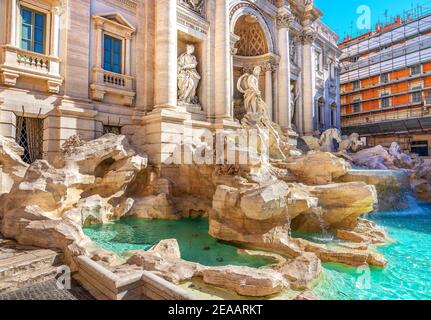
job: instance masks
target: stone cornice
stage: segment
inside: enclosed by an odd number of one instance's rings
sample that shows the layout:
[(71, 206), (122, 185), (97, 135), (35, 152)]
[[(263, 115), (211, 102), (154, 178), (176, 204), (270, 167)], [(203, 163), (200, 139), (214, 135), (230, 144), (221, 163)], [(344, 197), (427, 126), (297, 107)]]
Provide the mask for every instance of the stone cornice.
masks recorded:
[(181, 5), (177, 5), (177, 23), (181, 25), (199, 32), (202, 34), (208, 34), (209, 28), (210, 27), (208, 21), (207, 21), (201, 16), (193, 12)]
[(133, 14), (136, 14), (137, 4), (138, 6), (138, 1), (136, 0), (105, 0), (103, 1), (114, 6), (118, 8), (123, 9)]

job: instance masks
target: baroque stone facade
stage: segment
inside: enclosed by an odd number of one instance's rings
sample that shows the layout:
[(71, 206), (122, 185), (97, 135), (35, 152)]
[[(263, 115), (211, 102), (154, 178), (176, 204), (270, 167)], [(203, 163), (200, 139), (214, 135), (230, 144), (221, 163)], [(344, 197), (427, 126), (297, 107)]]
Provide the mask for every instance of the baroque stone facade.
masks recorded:
[[(298, 0), (216, 0), (18, 0), (2, 0), (0, 4), (0, 134), (15, 139), (33, 154), (37, 144), (30, 133), (38, 131), (43, 137), (39, 152), (40, 156), (51, 161), (57, 154), (65, 140), (76, 134), (89, 141), (109, 132), (127, 134), (137, 149), (148, 154), (152, 162), (159, 163), (165, 160), (175, 147), (174, 140), (183, 135), (185, 125), (204, 129), (238, 128), (235, 111), (243, 102), (243, 97), (236, 87), (237, 80), (247, 71), (258, 66), (262, 67), (259, 85), (269, 110), (269, 116), (294, 139), (297, 133), (304, 135), (339, 126), (339, 96), (337, 36), (319, 20), (322, 13), (308, 1)], [(196, 72), (201, 78), (197, 85), (195, 104), (178, 104), (178, 57), (192, 44), (197, 62)]]

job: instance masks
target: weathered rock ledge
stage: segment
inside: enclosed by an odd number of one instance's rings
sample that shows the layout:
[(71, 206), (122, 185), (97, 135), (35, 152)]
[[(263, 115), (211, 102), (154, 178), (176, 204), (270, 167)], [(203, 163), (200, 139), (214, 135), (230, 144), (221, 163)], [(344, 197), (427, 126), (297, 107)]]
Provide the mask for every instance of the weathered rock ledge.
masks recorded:
[[(61, 250), (68, 265), (76, 271), (78, 256), (86, 256), (117, 271), (127, 267), (115, 254), (95, 247), (91, 240), (83, 234), (82, 226), (130, 216), (145, 218), (172, 219), (194, 216), (207, 216), (210, 224), (209, 233), (218, 239), (277, 254), (279, 263), (260, 269), (230, 266), (213, 268), (182, 260), (176, 243), (163, 242), (148, 252), (135, 252), (127, 263), (139, 266), (175, 283), (198, 277), (208, 284), (230, 290), (242, 295), (260, 297), (276, 294), (290, 287), (299, 290), (307, 290), (321, 273), (321, 260), (358, 266), (367, 264), (382, 267), (386, 265), (384, 258), (373, 250), (373, 245), (378, 242), (369, 239), (385, 239), (384, 233), (369, 231), (375, 228), (358, 219), (362, 215), (372, 212), (377, 202), (376, 189), (364, 182), (336, 183), (338, 179), (347, 173), (350, 167), (346, 161), (326, 152), (318, 151), (302, 155), (287, 145), (283, 145), (293, 156), (284, 161), (272, 161), (265, 159), (258, 165), (237, 166), (227, 165), (179, 165), (161, 170), (149, 167), (146, 155), (137, 155), (124, 136), (108, 135), (85, 143), (75, 136), (66, 142), (61, 154), (53, 164), (40, 160), (27, 167), (20, 159), (21, 149), (12, 140), (0, 139), (0, 159), (3, 174), (12, 182), (0, 199), (0, 231), (7, 238), (14, 239), (20, 244)], [(349, 241), (343, 246), (326, 246), (290, 237), (291, 228), (302, 231), (339, 230), (339, 235)], [(361, 238), (366, 245), (360, 248), (357, 244)], [(310, 162), (314, 163), (311, 169), (307, 169)], [(196, 150), (202, 150), (202, 146), (195, 146)]]

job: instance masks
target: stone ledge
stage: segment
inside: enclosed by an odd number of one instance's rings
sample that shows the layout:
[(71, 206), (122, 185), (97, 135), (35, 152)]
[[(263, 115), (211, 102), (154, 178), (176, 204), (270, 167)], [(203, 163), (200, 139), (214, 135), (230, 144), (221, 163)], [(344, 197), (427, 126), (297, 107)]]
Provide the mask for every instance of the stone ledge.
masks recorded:
[[(168, 300), (194, 300), (194, 297), (182, 289), (163, 279), (147, 271), (140, 271), (130, 272), (122, 276), (118, 275), (86, 256), (80, 256), (76, 258), (78, 266), (78, 271), (74, 278), (98, 300), (136, 300), (145, 299)], [(119, 269), (120, 273), (123, 270)]]

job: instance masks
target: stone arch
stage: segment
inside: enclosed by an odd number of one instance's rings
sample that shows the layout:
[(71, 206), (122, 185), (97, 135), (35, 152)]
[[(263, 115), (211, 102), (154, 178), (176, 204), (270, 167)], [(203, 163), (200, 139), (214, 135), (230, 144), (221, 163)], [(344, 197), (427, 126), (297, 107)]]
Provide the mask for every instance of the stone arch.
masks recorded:
[(273, 36), (270, 28), (262, 13), (259, 8), (252, 4), (247, 2), (241, 1), (233, 6), (230, 13), (230, 27), (231, 33), (234, 33), (236, 27), (238, 22), (242, 17), (247, 16), (251, 16), (255, 18), (259, 24), (265, 37), (267, 50), (270, 53), (275, 53), (274, 37)]

